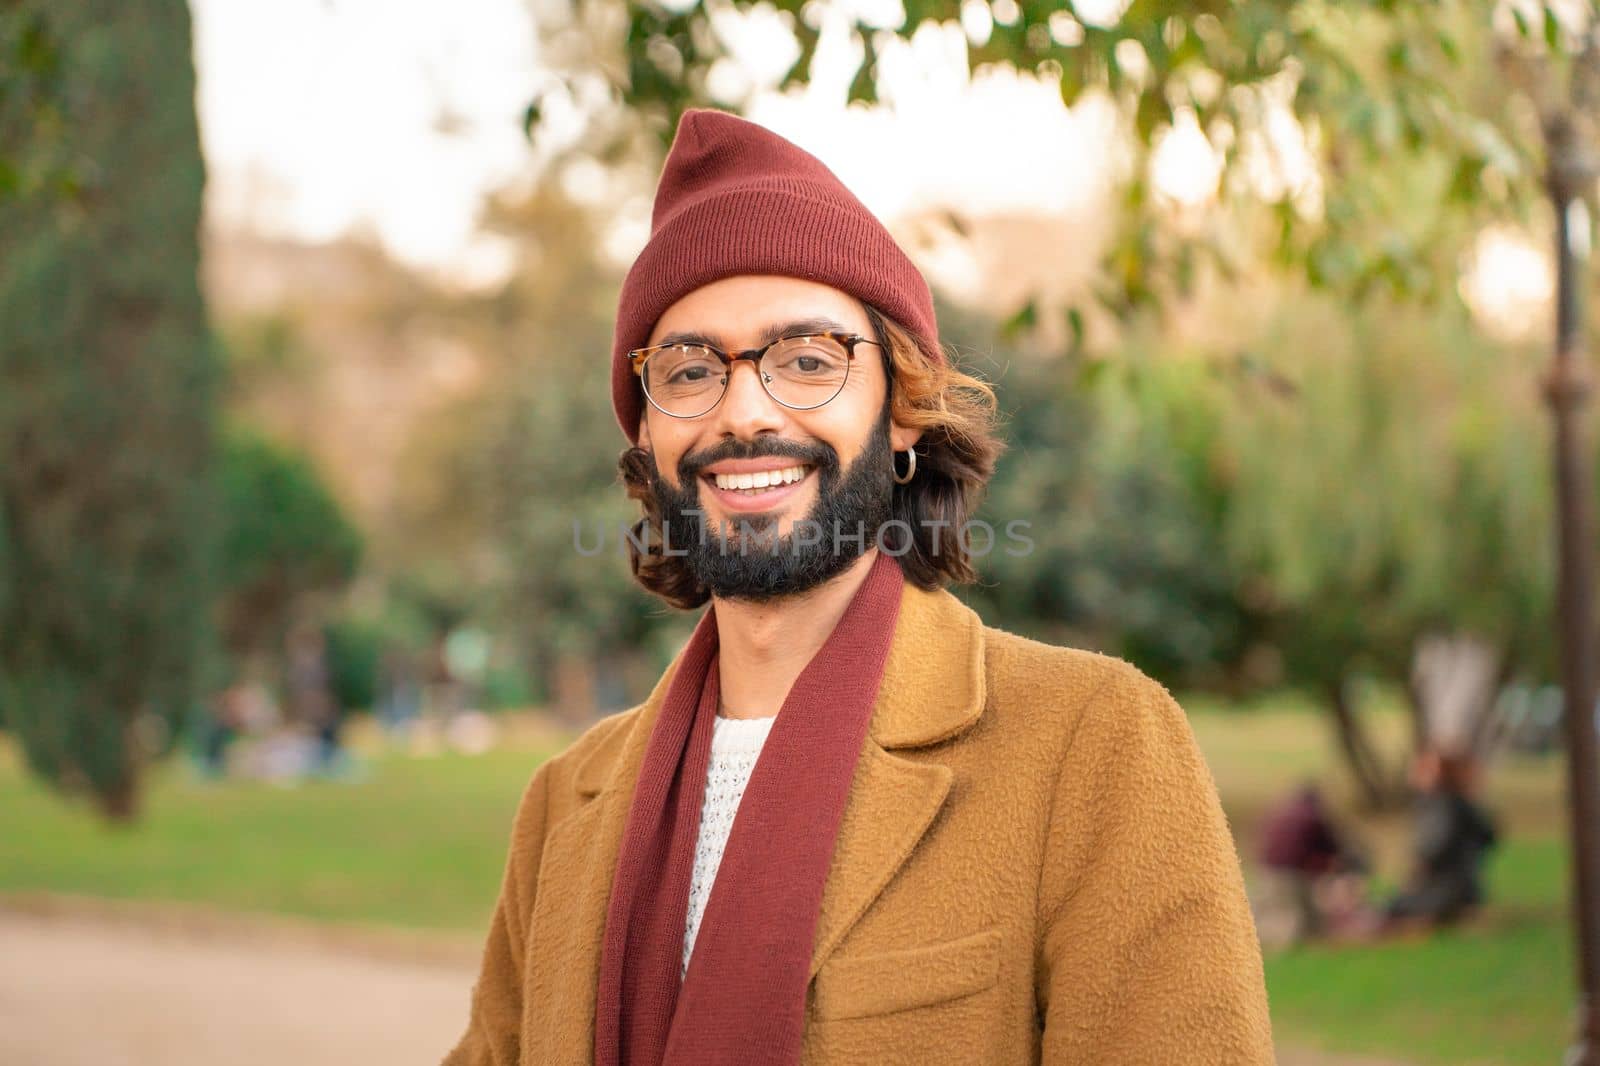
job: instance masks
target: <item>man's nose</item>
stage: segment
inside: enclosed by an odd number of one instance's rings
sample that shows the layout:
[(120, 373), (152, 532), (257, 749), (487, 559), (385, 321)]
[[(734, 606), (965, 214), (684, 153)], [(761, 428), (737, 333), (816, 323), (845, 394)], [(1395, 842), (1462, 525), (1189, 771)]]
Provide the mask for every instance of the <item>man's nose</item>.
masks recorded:
[(760, 367), (746, 359), (732, 365), (725, 395), (718, 409), (721, 430), (743, 439), (752, 439), (759, 431), (780, 429), (784, 421), (783, 409), (765, 390), (760, 379)]

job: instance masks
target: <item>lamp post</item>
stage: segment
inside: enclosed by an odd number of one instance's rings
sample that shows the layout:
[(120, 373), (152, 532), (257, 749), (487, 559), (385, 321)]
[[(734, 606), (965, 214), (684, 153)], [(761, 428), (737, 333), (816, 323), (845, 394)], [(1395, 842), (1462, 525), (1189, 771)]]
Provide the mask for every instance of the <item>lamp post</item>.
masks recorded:
[[(1572, 888), (1580, 993), (1576, 1042), (1566, 1057), (1568, 1066), (1600, 1066), (1600, 897), (1600, 768), (1596, 764), (1596, 631), (1594, 617), (1593, 475), (1590, 454), (1591, 441), (1584, 419), (1592, 380), (1583, 346), (1584, 325), (1581, 256), (1587, 256), (1589, 220), (1584, 197), (1600, 173), (1589, 125), (1576, 108), (1568, 107), (1547, 113), (1543, 124), (1547, 153), (1547, 187), (1556, 218), (1556, 347), (1544, 381), (1544, 395), (1552, 413), (1557, 502), (1558, 608), (1573, 868)], [(1594, 59), (1592, 45), (1578, 63)]]

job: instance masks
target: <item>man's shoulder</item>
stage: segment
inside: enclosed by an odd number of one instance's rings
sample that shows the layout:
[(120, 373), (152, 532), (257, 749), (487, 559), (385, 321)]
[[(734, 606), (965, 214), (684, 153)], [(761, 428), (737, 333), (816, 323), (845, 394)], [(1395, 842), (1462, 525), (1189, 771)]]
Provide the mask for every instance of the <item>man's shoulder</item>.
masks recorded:
[(1001, 685), (1031, 687), (1047, 686), (1053, 690), (1080, 691), (1086, 696), (1096, 692), (1120, 697), (1147, 696), (1166, 691), (1162, 685), (1127, 660), (1100, 652), (1074, 646), (1052, 644), (985, 624), (985, 659), (990, 681)]
[(537, 766), (524, 792), (519, 811), (519, 821), (532, 825), (548, 826), (558, 822), (580, 807), (603, 787), (622, 750), (631, 723), (639, 710), (638, 706), (608, 715), (588, 726), (566, 747)]
[[(985, 624), (984, 628), (986, 677), (990, 700), (1001, 705), (1026, 705), (1034, 722), (1053, 719), (1066, 731), (1074, 733), (1083, 721), (1162, 713), (1177, 706), (1167, 689), (1132, 663), (1119, 657), (1078, 647), (1051, 644)], [(1040, 710), (1054, 713), (1040, 716)]]
[(608, 769), (620, 754), (631, 724), (642, 710), (642, 704), (606, 715), (588, 726), (565, 748), (549, 760), (552, 773), (580, 787), (594, 777), (596, 772)]

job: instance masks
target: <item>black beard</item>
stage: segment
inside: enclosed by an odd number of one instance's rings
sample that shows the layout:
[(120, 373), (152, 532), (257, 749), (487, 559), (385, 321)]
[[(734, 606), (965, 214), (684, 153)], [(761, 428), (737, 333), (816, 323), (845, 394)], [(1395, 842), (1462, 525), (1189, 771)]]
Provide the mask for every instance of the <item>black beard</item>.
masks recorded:
[[(893, 485), (888, 420), (885, 416), (876, 424), (861, 455), (842, 473), (836, 451), (822, 442), (759, 441), (751, 443), (728, 440), (700, 454), (680, 459), (677, 487), (666, 484), (650, 454), (653, 491), (665, 529), (668, 550), (681, 555), (695, 579), (715, 597), (761, 602), (806, 592), (843, 572), (872, 546), (890, 516)], [(810, 513), (797, 522), (789, 534), (775, 536), (779, 517), (773, 514), (740, 515), (722, 528), (708, 528), (700, 495), (702, 470), (718, 461), (772, 457), (790, 459), (810, 465), (818, 487), (818, 498)], [(793, 533), (805, 529), (811, 536), (797, 541)]]

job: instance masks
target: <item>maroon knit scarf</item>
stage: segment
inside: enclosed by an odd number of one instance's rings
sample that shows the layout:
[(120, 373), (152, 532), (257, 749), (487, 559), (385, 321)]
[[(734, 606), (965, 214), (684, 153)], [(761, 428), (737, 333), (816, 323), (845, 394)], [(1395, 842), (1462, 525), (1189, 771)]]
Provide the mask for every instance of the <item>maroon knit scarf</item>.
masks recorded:
[(795, 1064), (799, 1059), (813, 939), (823, 888), (858, 755), (863, 745), (895, 627), (904, 579), (897, 559), (881, 552), (829, 638), (798, 677), (775, 720), (742, 798), (681, 986), (679, 978), (690, 880), (719, 688), (715, 607), (704, 613), (683, 653), (645, 751), (616, 866), (605, 927), (596, 1002), (595, 1066), (715, 1066), (719, 1064)]

